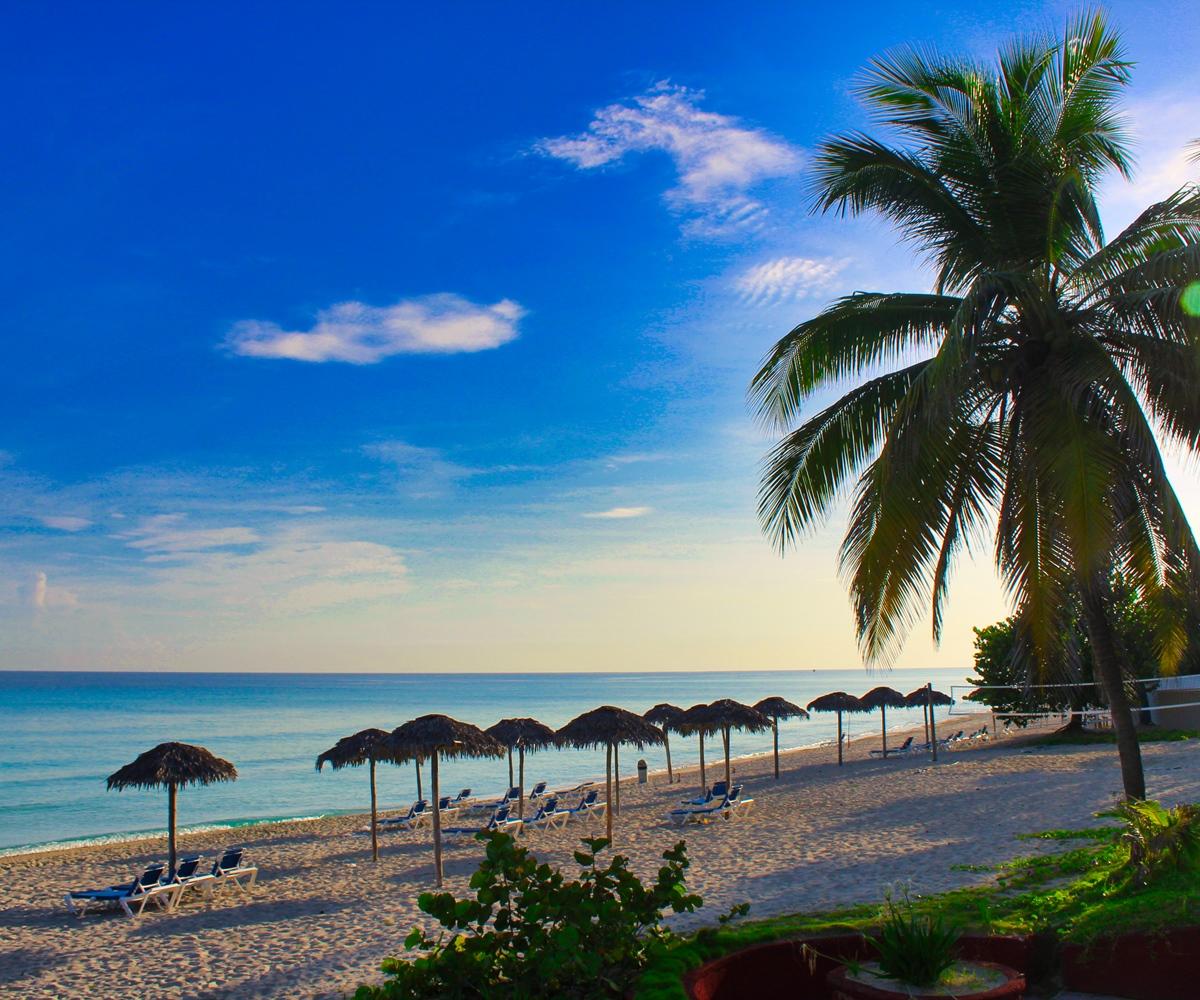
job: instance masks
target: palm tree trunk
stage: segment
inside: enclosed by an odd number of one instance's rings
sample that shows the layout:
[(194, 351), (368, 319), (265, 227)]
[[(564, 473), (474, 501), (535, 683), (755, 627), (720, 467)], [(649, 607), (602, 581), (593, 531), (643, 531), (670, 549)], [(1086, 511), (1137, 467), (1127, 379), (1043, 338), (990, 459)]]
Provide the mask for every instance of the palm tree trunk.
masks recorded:
[(704, 732), (699, 733), (699, 755), (700, 777), (701, 784), (700, 788), (702, 796), (707, 790), (704, 745)]
[(667, 728), (663, 726), (664, 746), (666, 754), (666, 759), (668, 771), (668, 785), (673, 784), (673, 777), (671, 756), (669, 742), (669, 737)]
[(619, 768), (619, 745), (614, 743), (613, 749), (614, 789), (616, 815), (620, 816), (620, 798), (621, 794)]
[(519, 791), (519, 817), (523, 819), (524, 813), (524, 794), (525, 790), (524, 773), (525, 755), (524, 746), (518, 747), (519, 769), (518, 773), (519, 777), (518, 783)]
[(443, 874), (441, 832), (441, 821), (439, 805), (439, 758), (437, 749), (435, 747), (431, 759), (431, 790), (433, 802), (433, 830), (435, 877), (437, 887), (441, 889), (443, 882)]
[(606, 834), (610, 844), (612, 843), (613, 829), (612, 782), (612, 768), (613, 746), (610, 742), (607, 746), (606, 761), (606, 797), (605, 804), (606, 826)]
[(378, 862), (377, 813), (375, 759), (372, 757), (369, 761), (371, 816), (371, 834), (372, 860)]
[(1112, 631), (1107, 615), (1102, 592), (1094, 580), (1082, 588), (1084, 616), (1092, 649), (1094, 667), (1106, 696), (1115, 730), (1124, 790), (1127, 800), (1145, 799), (1145, 781), (1140, 749)]
[(772, 716), (773, 730), (774, 767), (774, 774), (775, 780), (779, 780), (779, 748), (778, 725), (778, 717)]
[(837, 747), (838, 765), (843, 766), (843, 746), (842, 748), (843, 736), (842, 713), (840, 709), (837, 713)]
[(169, 862), (168, 875), (173, 878), (176, 870), (176, 861), (177, 857), (176, 842), (177, 808), (177, 797), (178, 785), (171, 781), (168, 785), (168, 850)]

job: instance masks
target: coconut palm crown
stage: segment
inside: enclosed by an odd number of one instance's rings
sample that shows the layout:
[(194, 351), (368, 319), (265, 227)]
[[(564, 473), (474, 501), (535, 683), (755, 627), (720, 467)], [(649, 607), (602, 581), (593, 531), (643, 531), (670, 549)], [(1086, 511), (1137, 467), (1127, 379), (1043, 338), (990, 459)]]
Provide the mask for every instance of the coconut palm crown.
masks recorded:
[[(811, 529), (854, 487), (841, 561), (848, 578), (860, 644), (868, 662), (888, 662), (926, 606), (938, 640), (952, 566), (960, 549), (991, 532), (996, 562), (1020, 622), (1020, 650), (1030, 666), (1061, 656), (1069, 594), (1079, 594), (1100, 680), (1113, 715), (1127, 797), (1144, 796), (1140, 756), (1105, 603), (1111, 572), (1117, 566), (1163, 608), (1158, 636), (1165, 665), (1178, 658), (1185, 640), (1172, 606), (1196, 580), (1197, 546), (1162, 463), (1160, 441), (1195, 454), (1200, 446), (1200, 325), (1180, 301), (1200, 276), (1200, 190), (1189, 184), (1147, 209), (1110, 242), (1102, 232), (1096, 186), (1106, 172), (1131, 173), (1131, 157), (1117, 99), (1131, 76), (1118, 36), (1097, 12), (1070, 21), (1062, 37), (1030, 37), (1007, 44), (994, 66), (910, 48), (873, 61), (857, 91), (891, 138), (855, 133), (831, 138), (820, 146), (814, 165), (817, 208), (843, 214), (878, 213), (891, 220), (933, 270), (932, 292), (857, 292), (838, 300), (779, 340), (751, 384), (751, 398), (762, 416), (786, 433), (766, 459), (759, 498), (763, 529), (782, 551)], [(845, 394), (819, 412), (801, 412), (815, 394), (835, 387)]]

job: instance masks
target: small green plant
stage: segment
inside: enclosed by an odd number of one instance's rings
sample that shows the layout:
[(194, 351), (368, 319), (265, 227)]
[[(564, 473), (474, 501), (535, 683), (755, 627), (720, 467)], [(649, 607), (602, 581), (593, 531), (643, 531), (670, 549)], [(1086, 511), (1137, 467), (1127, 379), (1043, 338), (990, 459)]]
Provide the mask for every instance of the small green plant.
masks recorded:
[(1200, 807), (1190, 804), (1182, 804), (1170, 809), (1153, 800), (1124, 802), (1115, 812), (1127, 824), (1121, 839), (1129, 853), (1127, 870), (1134, 888), (1143, 888), (1160, 881), (1165, 877), (1200, 873)]
[(506, 833), (478, 834), (486, 844), (485, 858), (469, 882), (476, 898), (459, 900), (449, 893), (421, 894), (418, 907), (437, 920), (443, 929), (433, 936), (416, 927), (405, 940), (405, 947), (421, 953), (411, 958), (387, 958), (382, 965), (389, 978), (379, 986), (362, 985), (354, 1000), (399, 1000), (495, 998), (599, 1000), (623, 996), (649, 961), (662, 953), (673, 938), (661, 925), (662, 913), (693, 911), (701, 905), (701, 897), (686, 892), (684, 881), (688, 863), (683, 841), (662, 855), (665, 862), (653, 884), (645, 885), (629, 870), (627, 857), (615, 855), (605, 867), (597, 862), (597, 854), (609, 845), (605, 838), (584, 839), (586, 849), (573, 854), (582, 869), (578, 880), (567, 879), (560, 870), (543, 863)]
[(956, 929), (949, 927), (940, 915), (916, 915), (907, 891), (903, 890), (898, 903), (890, 890), (886, 895), (883, 925), (874, 940), (879, 955), (878, 962), (881, 971), (885, 976), (913, 986), (923, 987), (935, 984), (954, 963), (956, 946), (960, 935)]

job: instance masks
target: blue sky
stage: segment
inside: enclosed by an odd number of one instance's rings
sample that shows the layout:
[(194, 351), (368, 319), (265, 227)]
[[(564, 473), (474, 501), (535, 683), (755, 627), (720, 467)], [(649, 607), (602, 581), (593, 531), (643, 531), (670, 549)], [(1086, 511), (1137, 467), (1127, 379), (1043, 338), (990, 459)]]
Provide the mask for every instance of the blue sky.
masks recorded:
[[(373, 5), (113, 5), (10, 6), (4, 16), (0, 77), (10, 100), (0, 164), (6, 239), (0, 245), (0, 323), (8, 356), (0, 371), (0, 666), (226, 669), (610, 669), (859, 666), (836, 564), (839, 519), (783, 561), (759, 537), (754, 517), (756, 465), (767, 443), (744, 405), (745, 382), (772, 341), (835, 295), (859, 288), (923, 288), (921, 267), (879, 224), (810, 216), (804, 197), (809, 152), (825, 133), (864, 124), (848, 88), (869, 57), (909, 41), (985, 55), (1012, 31), (1058, 25), (1073, 7), (1056, 4), (862, 5), (847, 11), (768, 2), (741, 13), (717, 4)], [(1110, 185), (1105, 209), (1112, 227), (1189, 177), (1182, 145), (1200, 132), (1200, 25), (1190, 4), (1111, 5), (1138, 67), (1128, 109), (1142, 145), (1136, 182)], [(916, 632), (899, 662), (947, 666), (968, 660), (971, 626), (997, 618), (1004, 606), (984, 555), (963, 567), (942, 650)], [(1182, 468), (1180, 490), (1195, 504), (1195, 468)]]

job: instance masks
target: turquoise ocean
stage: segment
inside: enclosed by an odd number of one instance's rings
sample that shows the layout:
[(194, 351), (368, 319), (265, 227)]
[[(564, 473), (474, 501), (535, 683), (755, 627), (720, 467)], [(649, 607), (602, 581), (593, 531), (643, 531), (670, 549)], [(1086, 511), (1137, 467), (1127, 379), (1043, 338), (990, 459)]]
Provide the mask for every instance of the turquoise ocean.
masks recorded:
[[(838, 670), (627, 673), (467, 674), (0, 672), (0, 853), (158, 833), (165, 827), (166, 795), (155, 791), (106, 792), (105, 777), (150, 747), (169, 740), (200, 744), (237, 764), (237, 782), (181, 791), (179, 820), (182, 829), (245, 825), (251, 822), (363, 811), (368, 802), (366, 769), (315, 772), (315, 757), (345, 735), (372, 726), (389, 730), (416, 716), (437, 711), (485, 727), (504, 717), (532, 716), (555, 728), (598, 704), (613, 704), (640, 713), (663, 700), (683, 707), (727, 696), (748, 703), (776, 694), (802, 705), (831, 690), (844, 690), (857, 695), (881, 683), (907, 692), (930, 681), (942, 691), (964, 683), (968, 670)], [(601, 752), (549, 750), (527, 756), (527, 784), (544, 779), (554, 787), (569, 786), (603, 775)], [(501, 792), (507, 781), (506, 761), (448, 761), (443, 767), (443, 792), (470, 785), (479, 793)], [(781, 722), (780, 748), (815, 745), (835, 738), (835, 716), (814, 714), (812, 719)], [(381, 805), (398, 808), (416, 797), (413, 767), (381, 765), (378, 780)], [(621, 755), (623, 775), (634, 775), (637, 759), (644, 758), (652, 770), (666, 768), (663, 750), (657, 747), (640, 752), (628, 747)], [(771, 750), (771, 734), (733, 734), (733, 754), (740, 756)], [(671, 744), (673, 762), (692, 765), (698, 758), (696, 740), (675, 737)], [(851, 736), (879, 731), (878, 713), (847, 719)], [(888, 729), (921, 722), (920, 709), (888, 711)], [(719, 741), (706, 754), (711, 761), (719, 756)]]

